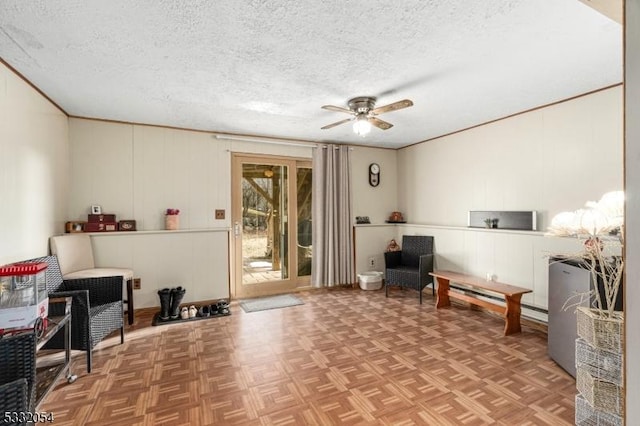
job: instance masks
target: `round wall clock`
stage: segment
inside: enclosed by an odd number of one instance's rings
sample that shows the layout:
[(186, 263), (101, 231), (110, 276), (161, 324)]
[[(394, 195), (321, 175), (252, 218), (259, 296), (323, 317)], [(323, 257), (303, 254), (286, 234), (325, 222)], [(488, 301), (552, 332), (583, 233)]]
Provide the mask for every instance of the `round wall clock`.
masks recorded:
[(374, 187), (378, 186), (380, 182), (380, 166), (376, 163), (372, 163), (369, 167), (369, 184)]

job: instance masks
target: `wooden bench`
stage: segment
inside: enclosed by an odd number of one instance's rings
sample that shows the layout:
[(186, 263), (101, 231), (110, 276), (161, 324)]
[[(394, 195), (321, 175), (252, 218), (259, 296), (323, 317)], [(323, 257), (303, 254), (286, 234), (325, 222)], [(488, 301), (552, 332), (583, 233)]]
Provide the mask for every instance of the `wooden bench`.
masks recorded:
[[(505, 321), (504, 335), (510, 335), (521, 331), (520, 317), (521, 313), (521, 298), (523, 294), (532, 292), (532, 290), (494, 281), (490, 281), (478, 277), (445, 270), (436, 270), (430, 273), (438, 281), (436, 308), (450, 307), (450, 297), (462, 300), (472, 304), (480, 306), (490, 310), (504, 315)], [(450, 290), (450, 281), (474, 288), (500, 294), (504, 296), (506, 303), (506, 307), (495, 304), (488, 301), (454, 291)]]

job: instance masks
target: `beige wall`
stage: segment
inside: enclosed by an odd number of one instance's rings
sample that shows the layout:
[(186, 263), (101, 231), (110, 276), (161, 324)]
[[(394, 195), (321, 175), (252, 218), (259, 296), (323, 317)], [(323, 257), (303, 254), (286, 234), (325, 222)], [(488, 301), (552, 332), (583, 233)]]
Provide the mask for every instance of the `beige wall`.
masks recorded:
[[(352, 190), (353, 194), (352, 206), (354, 221), (356, 216), (369, 216), (371, 223), (376, 224), (384, 223), (392, 211), (398, 210), (397, 160), (397, 150), (369, 148), (359, 146), (353, 148), (351, 163)], [(372, 187), (369, 183), (369, 165), (376, 162), (380, 167), (380, 184), (376, 187)]]
[[(230, 226), (230, 152), (242, 152), (310, 158), (312, 150), (308, 148), (215, 139), (208, 133), (68, 118), (13, 74), (3, 68), (2, 117), (10, 117), (1, 128), (3, 151), (19, 160), (5, 164), (1, 185), (9, 205), (25, 205), (24, 209), (4, 209), (1, 260), (12, 261), (45, 254), (49, 235), (62, 233), (65, 220), (83, 220), (91, 204), (100, 204), (105, 212), (116, 213), (119, 219), (136, 219), (140, 231), (134, 235), (98, 235), (93, 238), (99, 264), (132, 267), (143, 280), (143, 289), (135, 295), (141, 306), (156, 306), (156, 289), (182, 284), (191, 286), (190, 300), (229, 296), (228, 233)], [(356, 272), (384, 268), (381, 254), (389, 239), (407, 233), (439, 233), (440, 263), (478, 274), (493, 271), (496, 275), (535, 289), (531, 303), (545, 307), (546, 280), (539, 254), (545, 252), (548, 239), (532, 236), (530, 241), (522, 242), (522, 237), (470, 234), (464, 228), (468, 209), (536, 209), (545, 228), (550, 216), (561, 210), (572, 209), (608, 190), (621, 187), (621, 130), (621, 88), (615, 88), (398, 151), (355, 146), (352, 152), (353, 216), (368, 215), (374, 225), (382, 224), (392, 210), (402, 210), (409, 223), (463, 227), (454, 231), (375, 226), (358, 229), (356, 236)], [(162, 231), (163, 210), (169, 207), (181, 208), (181, 231), (173, 234)], [(500, 257), (513, 251), (515, 239), (532, 260), (504, 263)], [(368, 185), (368, 167), (373, 161), (381, 165), (381, 185), (375, 188)], [(447, 248), (459, 240), (466, 243), (457, 256), (444, 257)], [(227, 210), (227, 220), (214, 220), (213, 211), (220, 208)], [(183, 259), (185, 253), (210, 253), (210, 257), (189, 256)], [(373, 256), (376, 266), (372, 267), (367, 262)], [(593, 170), (598, 170), (598, 179), (593, 179)]]
[[(230, 198), (229, 176), (230, 172), (230, 142), (214, 139), (210, 134), (156, 127), (73, 118), (69, 120), (72, 176), (69, 216), (70, 220), (85, 220), (92, 204), (100, 205), (103, 212), (116, 214), (116, 220), (136, 219), (137, 233), (101, 233), (91, 234), (97, 264), (101, 266), (130, 267), (141, 280), (141, 289), (134, 292), (136, 308), (159, 306), (157, 290), (167, 287), (182, 286), (187, 289), (184, 302), (229, 297), (229, 273), (228, 238)], [(168, 207), (180, 209), (180, 229), (176, 231), (164, 231), (164, 213)], [(214, 217), (215, 208), (227, 210), (226, 219), (217, 221)]]
[(398, 155), (399, 173), (399, 205), (411, 218), (412, 222), (424, 224), (466, 226), (468, 210), (535, 210), (539, 212), (538, 219), (539, 229), (545, 230), (556, 213), (579, 208), (588, 200), (596, 200), (606, 192), (622, 188), (622, 86), (614, 88), (537, 110), (466, 131), (400, 150)]
[[(92, 204), (102, 205), (103, 212), (116, 214), (118, 219), (136, 219), (139, 232), (134, 235), (112, 234), (93, 235), (93, 241), (98, 263), (103, 266), (131, 267), (142, 280), (142, 289), (136, 292), (136, 303), (141, 307), (157, 305), (157, 289), (179, 285), (187, 287), (186, 301), (229, 297), (229, 241), (231, 194), (231, 152), (311, 158), (313, 148), (217, 139), (206, 133), (72, 118), (70, 122), (70, 138), (72, 153), (72, 192), (70, 204), (70, 219), (84, 220)], [(352, 152), (353, 215), (369, 215), (373, 222), (382, 223), (397, 206), (396, 151), (355, 146)], [(163, 232), (163, 211), (170, 207), (180, 209), (180, 232)], [(368, 184), (368, 165), (375, 161), (381, 165), (381, 184), (375, 189)], [(214, 220), (214, 209), (226, 209), (226, 220)]]
[(180, 227), (184, 229), (203, 229), (229, 225), (229, 219), (219, 220), (214, 219), (214, 209), (230, 209), (230, 187), (221, 182), (227, 182), (230, 171), (229, 153), (230, 143), (215, 139), (209, 134), (156, 127), (114, 123), (72, 118), (70, 122), (70, 139), (72, 154), (72, 190), (70, 206), (70, 220), (85, 220), (91, 204), (101, 205), (103, 212), (116, 214), (118, 219), (136, 219), (138, 230), (159, 230), (164, 228), (164, 213), (167, 208), (180, 208)]
[[(93, 234), (92, 238), (97, 263), (102, 266), (131, 267), (142, 281), (142, 288), (135, 293), (136, 307), (158, 306), (157, 289), (180, 285), (186, 288), (185, 302), (229, 297), (229, 232), (231, 224), (231, 152), (311, 158), (312, 149), (308, 147), (287, 146), (217, 139), (209, 133), (72, 118), (70, 122), (70, 139), (72, 154), (72, 191), (70, 203), (70, 219), (84, 220), (92, 204), (102, 205), (103, 212), (116, 214), (117, 219), (134, 219), (137, 223), (138, 232), (130, 234), (116, 233)], [(168, 208), (180, 208), (180, 231), (164, 231), (164, 211)], [(215, 209), (225, 209), (226, 219), (216, 220), (214, 215)]]
[(626, 0), (625, 68), (625, 175), (626, 207), (626, 248), (625, 301), (625, 321), (626, 325), (625, 336), (626, 424), (630, 425), (640, 419), (640, 405), (634, 402), (640, 401), (640, 341), (638, 337), (637, 324), (640, 324), (640, 286), (637, 285), (640, 280), (640, 229), (640, 66), (640, 0)]
[[(118, 219), (136, 219), (138, 230), (160, 230), (164, 228), (164, 211), (168, 208), (180, 208), (180, 228), (192, 230), (230, 226), (231, 190), (230, 182), (231, 152), (245, 152), (269, 155), (285, 155), (307, 158), (311, 157), (311, 148), (303, 147), (275, 145), (217, 139), (209, 133), (82, 119), (70, 118), (70, 139), (72, 154), (72, 190), (70, 206), (70, 220), (85, 220), (91, 204), (102, 205), (103, 212), (116, 214)], [(215, 220), (214, 213), (216, 209), (223, 209), (227, 212), (225, 220)]]
[[(369, 148), (359, 146), (353, 148), (351, 164), (352, 168), (352, 206), (354, 221), (356, 216), (368, 216), (372, 225), (362, 225), (354, 227), (355, 244), (356, 274), (368, 271), (384, 271), (384, 265), (383, 252), (389, 240), (395, 237), (395, 228), (391, 225), (384, 224), (391, 212), (398, 210), (397, 157), (397, 150)], [(369, 165), (376, 162), (380, 167), (380, 184), (376, 187), (372, 187), (369, 183)], [(373, 259), (374, 265), (369, 264), (369, 259)]]
[(48, 237), (56, 232), (62, 230), (67, 212), (69, 188), (69, 156), (67, 116), (0, 62), (0, 157), (2, 161), (0, 168), (0, 251), (0, 264), (46, 255), (48, 251)]
[[(136, 219), (139, 231), (134, 234), (97, 234), (92, 237), (98, 263), (103, 266), (131, 267), (142, 280), (142, 288), (135, 293), (137, 307), (157, 306), (157, 289), (179, 285), (187, 287), (186, 301), (229, 297), (229, 241), (231, 198), (231, 153), (235, 152), (308, 158), (312, 156), (312, 148), (217, 139), (208, 133), (72, 118), (70, 122), (70, 141), (72, 153), (72, 185), (69, 219), (84, 220), (92, 204), (102, 205), (103, 212), (116, 214), (118, 219)], [(352, 152), (353, 215), (369, 215), (374, 222), (382, 223), (397, 206), (396, 151), (355, 146)], [(163, 212), (170, 207), (180, 209), (180, 232), (163, 232)], [(381, 184), (376, 189), (368, 185), (367, 169), (371, 162), (379, 163), (382, 170)], [(214, 220), (214, 209), (225, 209), (227, 213), (225, 220)]]
[[(404, 212), (410, 224), (396, 226), (394, 234), (387, 227), (358, 227), (356, 244), (358, 272), (368, 269), (367, 258), (381, 259), (381, 252), (392, 235), (400, 242), (403, 235), (433, 235), (435, 239), (436, 267), (483, 276), (490, 272), (499, 280), (532, 289), (533, 293), (525, 296), (523, 302), (539, 308), (546, 308), (548, 293), (547, 258), (550, 254), (564, 252), (571, 253), (580, 249), (575, 240), (547, 237), (541, 232), (520, 232), (466, 228), (468, 210), (538, 210), (539, 231), (544, 231), (553, 215), (561, 211), (579, 209), (587, 200), (597, 200), (605, 192), (622, 188), (622, 87), (611, 89), (510, 118), (432, 141), (399, 150), (397, 160), (398, 209)], [(382, 270), (383, 264), (374, 269)]]

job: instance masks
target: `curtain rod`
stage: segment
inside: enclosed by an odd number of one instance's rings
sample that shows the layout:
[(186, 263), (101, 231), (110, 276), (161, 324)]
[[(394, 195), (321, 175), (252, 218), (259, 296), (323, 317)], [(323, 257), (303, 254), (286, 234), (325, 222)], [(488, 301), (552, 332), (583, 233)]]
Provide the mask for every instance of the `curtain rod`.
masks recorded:
[(294, 146), (312, 148), (318, 147), (318, 144), (310, 143), (296, 142), (283, 139), (261, 137), (255, 136), (248, 136), (225, 134), (214, 134), (213, 137), (217, 139), (223, 139), (239, 141), (252, 142), (267, 143), (272, 144)]

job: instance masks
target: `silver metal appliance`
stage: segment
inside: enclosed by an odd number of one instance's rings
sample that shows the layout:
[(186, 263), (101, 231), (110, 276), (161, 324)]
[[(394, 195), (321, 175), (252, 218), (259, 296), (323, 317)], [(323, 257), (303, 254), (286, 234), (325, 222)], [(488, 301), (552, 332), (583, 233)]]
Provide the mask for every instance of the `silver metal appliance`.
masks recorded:
[[(590, 272), (586, 267), (581, 267), (579, 262), (568, 260), (561, 261), (551, 257), (549, 266), (548, 313), (548, 355), (572, 376), (576, 378), (575, 353), (575, 342), (578, 337), (577, 332), (576, 303), (581, 299), (574, 297), (578, 294), (586, 294), (593, 289), (593, 280)], [(614, 309), (622, 311), (622, 288), (618, 293)], [(573, 298), (569, 303), (571, 307), (564, 309), (565, 304), (572, 296)], [(588, 306), (588, 299), (584, 297), (584, 302), (579, 306)], [(599, 290), (603, 290), (601, 282)]]
[[(576, 377), (575, 354), (575, 342), (577, 338), (577, 322), (575, 308), (562, 309), (571, 296), (581, 293), (585, 294), (590, 291), (591, 274), (588, 270), (581, 268), (574, 263), (562, 262), (551, 259), (549, 266), (548, 312), (548, 355), (572, 376)], [(586, 299), (582, 306), (588, 306)]]

